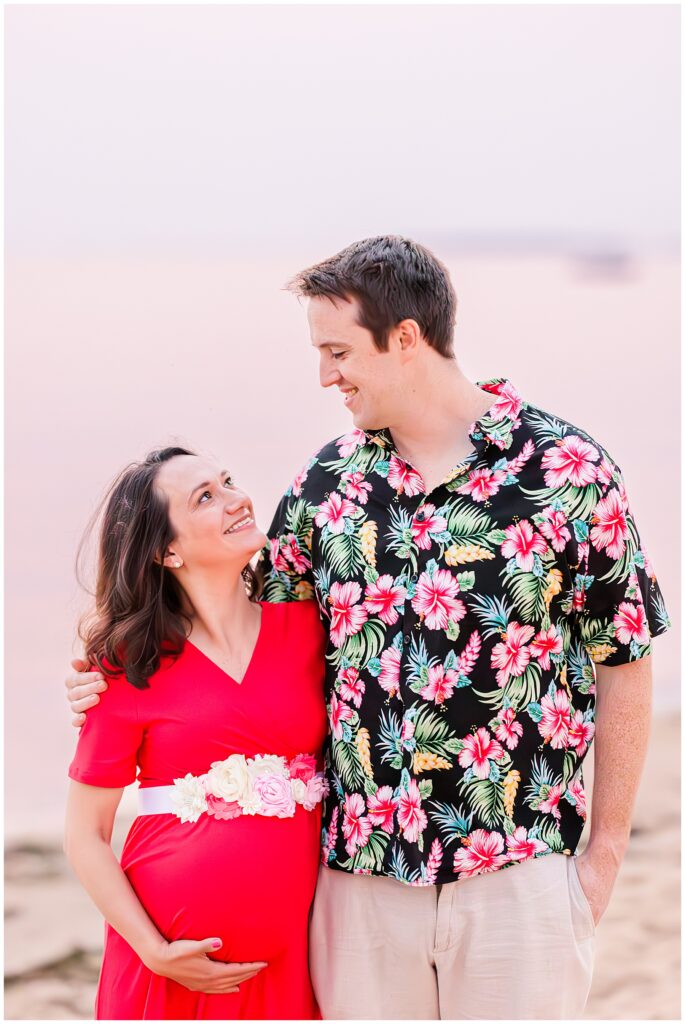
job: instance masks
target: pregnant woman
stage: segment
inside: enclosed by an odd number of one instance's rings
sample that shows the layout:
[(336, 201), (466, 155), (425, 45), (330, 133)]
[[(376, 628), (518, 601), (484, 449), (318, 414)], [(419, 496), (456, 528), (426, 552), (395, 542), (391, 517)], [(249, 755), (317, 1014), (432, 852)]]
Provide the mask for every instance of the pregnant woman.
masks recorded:
[[(323, 632), (314, 601), (264, 605), (256, 600), (257, 583), (248, 560), (266, 543), (255, 523), (251, 501), (215, 463), (181, 448), (167, 448), (124, 470), (109, 492), (102, 521), (94, 614), (83, 629), (87, 660), (100, 669), (109, 687), (108, 698), (88, 714), (71, 767), (65, 848), (74, 870), (107, 921), (104, 956), (96, 1001), (96, 1019), (316, 1019), (318, 1014), (308, 975), (306, 929), (317, 876), (323, 779), (320, 752), (327, 725), (323, 692)], [(129, 831), (119, 865), (110, 847), (113, 823), (123, 790), (138, 776), (140, 812)]]

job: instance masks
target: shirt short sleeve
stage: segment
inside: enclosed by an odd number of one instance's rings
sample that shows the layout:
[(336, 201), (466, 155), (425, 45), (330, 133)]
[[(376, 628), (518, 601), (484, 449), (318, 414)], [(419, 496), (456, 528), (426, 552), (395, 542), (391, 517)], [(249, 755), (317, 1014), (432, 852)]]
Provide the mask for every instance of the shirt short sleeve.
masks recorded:
[(292, 486), (280, 501), (267, 535), (269, 544), (261, 551), (260, 562), (264, 577), (263, 601), (274, 602), (310, 600), (314, 597), (314, 582), (311, 553), (313, 520), (316, 510), (301, 493), (295, 494)]
[(100, 695), (100, 702), (87, 712), (85, 724), (81, 728), (76, 751), (68, 772), (71, 779), (88, 785), (117, 788), (126, 786), (136, 781), (138, 754), (143, 738), (143, 728), (139, 722), (137, 703), (138, 691), (123, 677), (106, 677), (109, 688)]
[(615, 667), (651, 654), (651, 639), (667, 630), (670, 626), (667, 610), (652, 566), (643, 546), (629, 504), (622, 476), (618, 468), (614, 467), (613, 477), (594, 507), (588, 521), (575, 523), (578, 545), (578, 565), (574, 584), (573, 607), (582, 644), (593, 662)]

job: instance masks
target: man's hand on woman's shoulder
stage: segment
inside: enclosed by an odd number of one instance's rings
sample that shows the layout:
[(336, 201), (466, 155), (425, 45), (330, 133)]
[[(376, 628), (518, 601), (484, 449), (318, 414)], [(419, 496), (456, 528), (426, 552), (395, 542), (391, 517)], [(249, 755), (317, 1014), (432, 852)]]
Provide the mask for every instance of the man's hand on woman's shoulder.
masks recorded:
[(107, 689), (107, 684), (99, 671), (88, 671), (88, 663), (82, 659), (75, 659), (70, 663), (75, 672), (68, 676), (65, 682), (67, 690), (67, 696), (73, 716), (72, 721), (73, 726), (79, 728), (84, 724), (87, 711), (96, 705), (100, 700), (99, 694)]

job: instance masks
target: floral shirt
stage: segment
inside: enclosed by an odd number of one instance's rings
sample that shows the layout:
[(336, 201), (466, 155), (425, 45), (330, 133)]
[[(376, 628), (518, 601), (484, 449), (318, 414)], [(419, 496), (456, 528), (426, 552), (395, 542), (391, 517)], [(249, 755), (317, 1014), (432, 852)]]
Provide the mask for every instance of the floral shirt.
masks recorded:
[(478, 385), (497, 397), (486, 415), (469, 429), (474, 450), (428, 495), (420, 474), (399, 456), (389, 432), (355, 430), (322, 448), (298, 475), (278, 507), (263, 557), (266, 574), (265, 600), (277, 602), (316, 597), (327, 632), (326, 695), (330, 730), (325, 757), (329, 791), (324, 812), (322, 859), (329, 867), (355, 873), (387, 875), (412, 885), (444, 883), (552, 852), (573, 853), (587, 813), (581, 766), (594, 738), (595, 664), (619, 665), (650, 654), (650, 639), (670, 626), (662, 597), (629, 508), (621, 472), (603, 448), (582, 430), (523, 401), (510, 382), (498, 379)]

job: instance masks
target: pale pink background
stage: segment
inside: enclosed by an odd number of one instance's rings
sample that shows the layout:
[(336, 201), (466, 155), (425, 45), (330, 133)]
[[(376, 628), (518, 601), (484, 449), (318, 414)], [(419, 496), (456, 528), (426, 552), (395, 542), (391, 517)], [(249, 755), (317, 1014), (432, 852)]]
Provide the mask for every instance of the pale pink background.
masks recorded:
[[(253, 497), (261, 523), (266, 527), (281, 493), (312, 450), (349, 426), (338, 392), (319, 388), (316, 356), (309, 343), (304, 310), (280, 287), (289, 274), (319, 253), (301, 250), (278, 262), (9, 261), (7, 281), (7, 435), (9, 455), (7, 467), (7, 826), (10, 833), (59, 828), (68, 761), (75, 737), (69, 726), (62, 684), (71, 654), (74, 620), (84, 601), (74, 581), (73, 564), (77, 542), (100, 494), (118, 469), (153, 446), (179, 440), (217, 455)], [(509, 375), (529, 399), (585, 428), (603, 442), (623, 469), (637, 520), (677, 628), (679, 550), (678, 267), (672, 260), (635, 260), (621, 272), (600, 274), (570, 259), (447, 259), (460, 297), (456, 351), (471, 378)], [(677, 705), (679, 690), (678, 639), (676, 627), (655, 643), (656, 699), (660, 709)]]
[[(292, 272), (358, 238), (393, 230), (424, 241), (449, 263), (460, 300), (456, 352), (471, 378), (509, 374), (527, 397), (595, 433), (624, 469), (635, 511), (675, 622), (679, 622), (678, 205), (678, 9), (664, 6), (436, 6), (16, 5), (6, 9), (6, 267), (7, 411), (6, 824), (9, 835), (60, 831), (69, 755), (75, 743), (62, 690), (82, 602), (72, 571), (77, 541), (105, 485), (124, 464), (156, 445), (178, 439), (220, 456), (253, 496), (265, 527), (278, 497), (309, 453), (349, 424), (338, 395), (320, 390), (303, 311), (281, 287)], [(678, 700), (677, 630), (657, 645), (657, 701), (666, 708)]]

